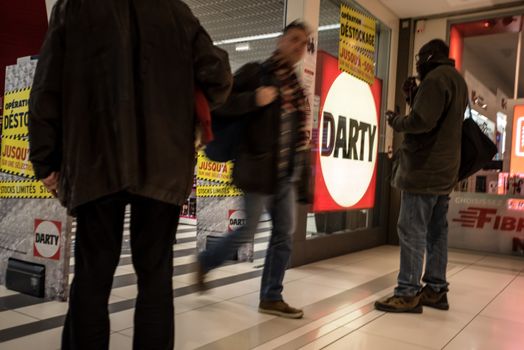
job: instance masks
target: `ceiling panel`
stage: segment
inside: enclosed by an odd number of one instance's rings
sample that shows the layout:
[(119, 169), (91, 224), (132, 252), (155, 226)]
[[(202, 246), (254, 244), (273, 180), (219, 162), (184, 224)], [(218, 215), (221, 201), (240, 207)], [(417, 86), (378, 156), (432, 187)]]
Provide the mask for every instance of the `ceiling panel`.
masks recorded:
[[(284, 8), (284, 0), (266, 0), (250, 2), (243, 0), (215, 0), (211, 1), (197, 0), (188, 0), (187, 3), (209, 33), (214, 41), (240, 38), (257, 35), (280, 32), (283, 26)], [(250, 41), (250, 51), (235, 51), (235, 44), (219, 45), (229, 52), (232, 69), (235, 70), (247, 62), (263, 60), (271, 55), (275, 48), (277, 39)], [(321, 0), (320, 26), (339, 23), (339, 12), (340, 0)], [(334, 54), (338, 53), (338, 29), (319, 33), (320, 48)]]
[(215, 41), (234, 38), (243, 37), (276, 32), (282, 29), (283, 22), (284, 6), (283, 0), (260, 0), (256, 1), (234, 0), (188, 0), (186, 2), (193, 12), (200, 20)]

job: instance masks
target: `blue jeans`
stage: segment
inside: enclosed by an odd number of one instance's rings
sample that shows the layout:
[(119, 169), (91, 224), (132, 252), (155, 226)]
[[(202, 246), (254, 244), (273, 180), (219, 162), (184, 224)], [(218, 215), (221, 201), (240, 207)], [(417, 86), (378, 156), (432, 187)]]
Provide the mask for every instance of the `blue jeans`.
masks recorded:
[(221, 265), (239, 246), (252, 240), (259, 222), (260, 217), (265, 206), (271, 217), (273, 226), (269, 245), (267, 249), (261, 284), (260, 300), (269, 301), (277, 301), (282, 300), (283, 278), (291, 255), (292, 243), (292, 237), (295, 227), (295, 197), (295, 186), (290, 180), (283, 180), (278, 184), (276, 195), (266, 195), (258, 193), (246, 193), (244, 197), (246, 217), (246, 225), (223, 237), (218, 244), (211, 249), (203, 252), (199, 255), (199, 261), (205, 272)]
[(440, 291), (448, 286), (446, 279), (448, 230), (447, 216), (449, 200), (449, 195), (433, 195), (408, 193), (403, 191), (401, 195), (401, 207), (397, 226), (400, 243), (400, 271), (398, 277), (398, 285), (395, 290), (395, 296), (415, 296), (421, 289), (421, 278), (424, 258), (426, 252), (426, 267), (422, 281), (436, 291)]

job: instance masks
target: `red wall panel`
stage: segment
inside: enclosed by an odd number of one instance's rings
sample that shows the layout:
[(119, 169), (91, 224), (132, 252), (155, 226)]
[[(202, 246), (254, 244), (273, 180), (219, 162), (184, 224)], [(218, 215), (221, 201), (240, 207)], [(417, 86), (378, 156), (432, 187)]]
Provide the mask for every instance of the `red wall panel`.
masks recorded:
[[(17, 58), (25, 56), (37, 55), (42, 44), (48, 26), (45, 0), (0, 0), (0, 95), (2, 98), (4, 94), (5, 74), (5, 67), (16, 63)], [(3, 106), (0, 106), (0, 114), (1, 114)]]

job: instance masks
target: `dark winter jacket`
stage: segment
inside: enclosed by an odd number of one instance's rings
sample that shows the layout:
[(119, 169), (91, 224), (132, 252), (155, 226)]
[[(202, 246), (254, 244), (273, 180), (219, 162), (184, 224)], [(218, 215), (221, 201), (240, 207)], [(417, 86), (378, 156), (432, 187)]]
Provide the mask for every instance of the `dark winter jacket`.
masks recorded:
[(59, 197), (69, 210), (106, 195), (124, 191), (165, 202), (181, 205), (186, 199), (193, 180), (194, 162), (194, 128), (195, 124), (194, 101), (195, 83), (203, 91), (212, 107), (222, 103), (227, 98), (232, 82), (227, 54), (213, 46), (209, 36), (185, 4), (178, 0), (156, 0), (153, 6), (149, 0), (120, 1), (114, 0), (59, 0), (54, 8), (46, 38), (41, 51), (30, 99), (30, 157), (38, 178), (44, 178), (54, 171), (60, 171)]
[[(239, 146), (233, 174), (233, 183), (246, 192), (251, 192), (269, 194), (275, 193), (277, 184), (277, 163), (281, 113), (281, 102), (279, 97), (269, 105), (262, 107), (256, 106), (256, 89), (262, 86), (279, 86), (279, 82), (275, 75), (271, 73), (272, 69), (267, 62), (263, 63), (253, 62), (245, 65), (238, 70), (235, 75), (233, 89), (226, 103), (214, 112), (213, 116), (227, 118), (244, 117), (248, 119), (246, 130), (244, 134), (240, 135)], [(297, 112), (294, 119), (297, 124), (304, 117)]]
[(438, 60), (440, 64), (434, 69), (422, 80), (415, 97), (412, 110), (407, 117), (398, 116), (390, 123), (395, 131), (405, 133), (404, 141), (397, 152), (393, 167), (392, 186), (408, 192), (426, 194), (449, 194), (453, 189), (458, 179), (458, 173), (460, 162), (462, 124), (467, 103), (467, 87), (463, 78), (454, 67), (454, 62), (449, 59)]

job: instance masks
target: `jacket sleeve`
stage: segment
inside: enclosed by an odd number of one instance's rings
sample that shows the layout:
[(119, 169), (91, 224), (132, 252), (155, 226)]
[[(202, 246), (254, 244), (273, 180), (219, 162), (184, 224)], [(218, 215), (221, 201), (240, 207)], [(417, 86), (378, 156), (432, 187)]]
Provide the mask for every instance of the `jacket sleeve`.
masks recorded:
[(230, 92), (232, 85), (232, 75), (227, 52), (213, 45), (212, 41), (208, 34), (202, 26), (199, 24), (193, 44), (194, 59), (195, 77), (197, 86), (203, 91), (212, 109), (225, 102)]
[(447, 104), (447, 91), (440, 80), (436, 78), (427, 78), (420, 85), (415, 98), (412, 111), (406, 116), (397, 116), (392, 120), (391, 125), (395, 131), (416, 134), (428, 132), (435, 128), (445, 109)]
[(40, 179), (45, 178), (55, 171), (59, 171), (62, 158), (62, 72), (64, 57), (64, 41), (65, 1), (59, 0), (54, 7), (50, 20), (48, 29), (39, 57), (29, 101), (29, 126), (30, 160), (33, 165), (36, 177)]
[(213, 112), (216, 116), (233, 117), (247, 114), (255, 111), (260, 108), (256, 103), (256, 86), (257, 88), (261, 72), (260, 64), (252, 62), (243, 66), (235, 73), (233, 89), (229, 97), (224, 105)]

